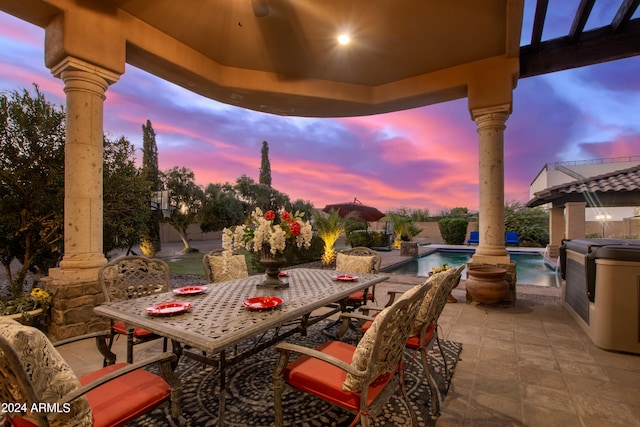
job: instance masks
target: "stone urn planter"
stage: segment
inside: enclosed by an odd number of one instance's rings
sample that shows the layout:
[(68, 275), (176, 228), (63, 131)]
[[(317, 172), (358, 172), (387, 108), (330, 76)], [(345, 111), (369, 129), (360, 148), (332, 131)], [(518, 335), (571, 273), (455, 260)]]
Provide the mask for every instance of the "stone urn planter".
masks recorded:
[(509, 289), (509, 284), (505, 277), (507, 271), (503, 268), (487, 266), (480, 266), (467, 269), (467, 278), (465, 283), (467, 294), (467, 302), (473, 300), (480, 303), (489, 304), (495, 304), (501, 301), (507, 296)]

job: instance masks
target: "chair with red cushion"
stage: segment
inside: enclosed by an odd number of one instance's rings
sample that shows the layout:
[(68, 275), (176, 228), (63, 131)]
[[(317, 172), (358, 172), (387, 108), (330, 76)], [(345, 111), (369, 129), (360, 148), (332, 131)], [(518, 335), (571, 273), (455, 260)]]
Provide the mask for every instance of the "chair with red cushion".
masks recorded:
[[(428, 352), (432, 350), (436, 341), (444, 364), (445, 372), (445, 378), (448, 378), (448, 368), (445, 356), (439, 341), (438, 330), (438, 320), (447, 302), (448, 297), (451, 291), (459, 282), (465, 266), (463, 265), (455, 269), (451, 269), (433, 275), (424, 283), (429, 289), (418, 312), (410, 335), (406, 342), (406, 347), (420, 352), (423, 368), (431, 393), (432, 415), (439, 416), (439, 410), (442, 399), (440, 391), (437, 387), (433, 378), (430, 373), (428, 361)], [(355, 319), (362, 321), (361, 331), (365, 333), (370, 328), (375, 317), (367, 314), (346, 313), (341, 315), (343, 324), (337, 335), (340, 339)], [(396, 295), (402, 292), (389, 291), (390, 298), (386, 306), (393, 306)], [(364, 307), (364, 311), (377, 310), (372, 307)]]
[[(380, 254), (366, 247), (356, 247), (339, 253), (336, 255), (336, 272), (342, 274), (356, 275), (361, 274), (376, 274), (380, 272), (381, 260)], [(341, 301), (337, 304), (332, 304), (331, 308), (339, 308), (342, 313), (351, 312), (364, 305), (369, 301), (375, 301), (375, 284), (374, 286), (353, 293)], [(333, 331), (336, 325), (340, 323), (339, 319), (324, 326), (324, 334), (332, 338), (338, 337)]]
[[(163, 260), (141, 256), (123, 256), (103, 265), (99, 271), (99, 279), (104, 294), (105, 302), (109, 302), (136, 298), (157, 293), (168, 292), (170, 288), (170, 271), (168, 265)], [(133, 345), (161, 338), (145, 329), (126, 325), (122, 322), (111, 322), (111, 329), (112, 333), (108, 345), (110, 350), (116, 335), (127, 335), (127, 363), (133, 363)], [(163, 351), (167, 351), (167, 340), (164, 338)], [(105, 367), (108, 362), (105, 358)]]
[[(365, 247), (357, 247), (338, 253), (336, 257), (336, 271), (340, 273), (359, 274), (372, 273), (376, 274), (380, 272), (381, 258), (380, 254), (369, 248)], [(369, 289), (363, 290), (350, 294), (346, 301), (346, 311), (353, 311), (358, 307), (367, 303), (367, 301), (375, 301), (375, 285)]]
[[(107, 349), (108, 331), (81, 336), (54, 344), (38, 329), (22, 325), (12, 320), (0, 320), (0, 401), (13, 403), (11, 412), (2, 414), (11, 426), (87, 426), (100, 427), (123, 426), (136, 418), (161, 405), (170, 405), (170, 416), (177, 419), (180, 415), (181, 383), (170, 367), (177, 357), (172, 353), (163, 353), (133, 364), (120, 363), (111, 365), (78, 379), (54, 347), (83, 339), (95, 338), (99, 349), (107, 359), (114, 360), (116, 356)], [(142, 368), (154, 364), (159, 365), (160, 376)]]
[[(281, 343), (276, 345), (276, 350), (280, 352), (280, 358), (273, 374), (274, 384), (275, 425), (279, 427), (283, 425), (282, 397), (286, 386), (308, 393), (355, 414), (354, 425), (359, 419), (364, 427), (369, 426), (386, 403), (399, 387), (414, 424), (418, 422), (409, 401), (402, 380), (402, 366), (405, 343), (409, 335), (420, 305), (426, 294), (428, 288), (419, 284), (405, 294), (392, 306), (382, 311), (376, 318), (356, 347), (340, 341), (329, 341), (313, 349), (290, 343)], [(298, 353), (302, 355), (293, 362), (289, 362), (291, 353)]]
[(233, 253), (229, 259), (225, 260), (224, 255), (225, 250), (218, 249), (210, 252), (204, 255), (202, 260), (203, 266), (208, 283), (215, 283), (242, 278), (248, 277), (248, 269), (244, 255), (239, 253)]

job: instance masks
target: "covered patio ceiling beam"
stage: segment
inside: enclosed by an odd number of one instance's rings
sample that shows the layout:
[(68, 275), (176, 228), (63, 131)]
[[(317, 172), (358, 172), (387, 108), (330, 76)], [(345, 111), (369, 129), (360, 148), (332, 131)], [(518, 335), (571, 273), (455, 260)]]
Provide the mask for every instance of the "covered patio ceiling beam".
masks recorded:
[(613, 19), (611, 25), (611, 33), (617, 33), (623, 30), (636, 10), (640, 4), (640, 0), (624, 0)]
[(536, 52), (530, 45), (521, 47), (520, 62), (520, 78), (530, 77), (553, 72), (576, 68), (625, 58), (640, 55), (640, 18), (628, 22), (623, 31), (611, 35), (611, 25), (582, 33), (580, 44), (573, 43), (568, 36), (542, 42)]

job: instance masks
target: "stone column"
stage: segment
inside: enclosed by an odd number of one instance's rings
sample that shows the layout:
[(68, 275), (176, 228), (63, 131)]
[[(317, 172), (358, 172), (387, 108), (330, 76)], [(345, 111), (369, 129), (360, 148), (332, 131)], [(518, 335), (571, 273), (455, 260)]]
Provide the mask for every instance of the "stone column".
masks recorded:
[(564, 207), (557, 207), (549, 209), (549, 242), (547, 256), (552, 259), (556, 259), (559, 255), (559, 249), (565, 236), (564, 221)]
[(567, 202), (565, 205), (565, 213), (564, 217), (565, 221), (565, 233), (566, 239), (584, 239), (586, 234), (585, 212), (586, 206), (586, 202)]
[(51, 70), (53, 74), (64, 81), (66, 98), (65, 182), (64, 219), (64, 255), (59, 268), (50, 269), (46, 287), (53, 293), (54, 300), (49, 331), (51, 336), (58, 339), (65, 338), (105, 327), (104, 320), (93, 314), (93, 307), (103, 301), (97, 275), (99, 269), (106, 261), (103, 252), (103, 194), (102, 190), (103, 174), (103, 104), (107, 87), (118, 80), (118, 75), (74, 58), (67, 58)]
[(477, 131), (479, 135), (479, 223), (480, 241), (472, 259), (473, 263), (496, 264), (507, 264), (511, 262), (505, 246), (504, 207), (504, 135), (505, 123), (509, 116), (511, 110), (510, 105), (501, 105), (496, 107), (482, 108), (472, 110), (472, 116), (477, 125)]

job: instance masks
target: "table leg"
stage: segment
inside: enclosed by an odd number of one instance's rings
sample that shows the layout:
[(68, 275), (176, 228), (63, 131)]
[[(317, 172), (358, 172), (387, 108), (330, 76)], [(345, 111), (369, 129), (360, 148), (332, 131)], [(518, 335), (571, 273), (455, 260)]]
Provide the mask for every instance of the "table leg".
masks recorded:
[(218, 422), (218, 426), (224, 426), (225, 401), (226, 397), (226, 350), (222, 350), (219, 355), (219, 361), (220, 377), (219, 382), (220, 386), (219, 391), (219, 405)]
[(172, 340), (172, 350), (175, 355), (176, 355), (176, 359), (175, 363), (172, 363), (172, 369), (174, 370), (176, 369), (182, 355), (183, 349), (182, 344), (176, 340)]

